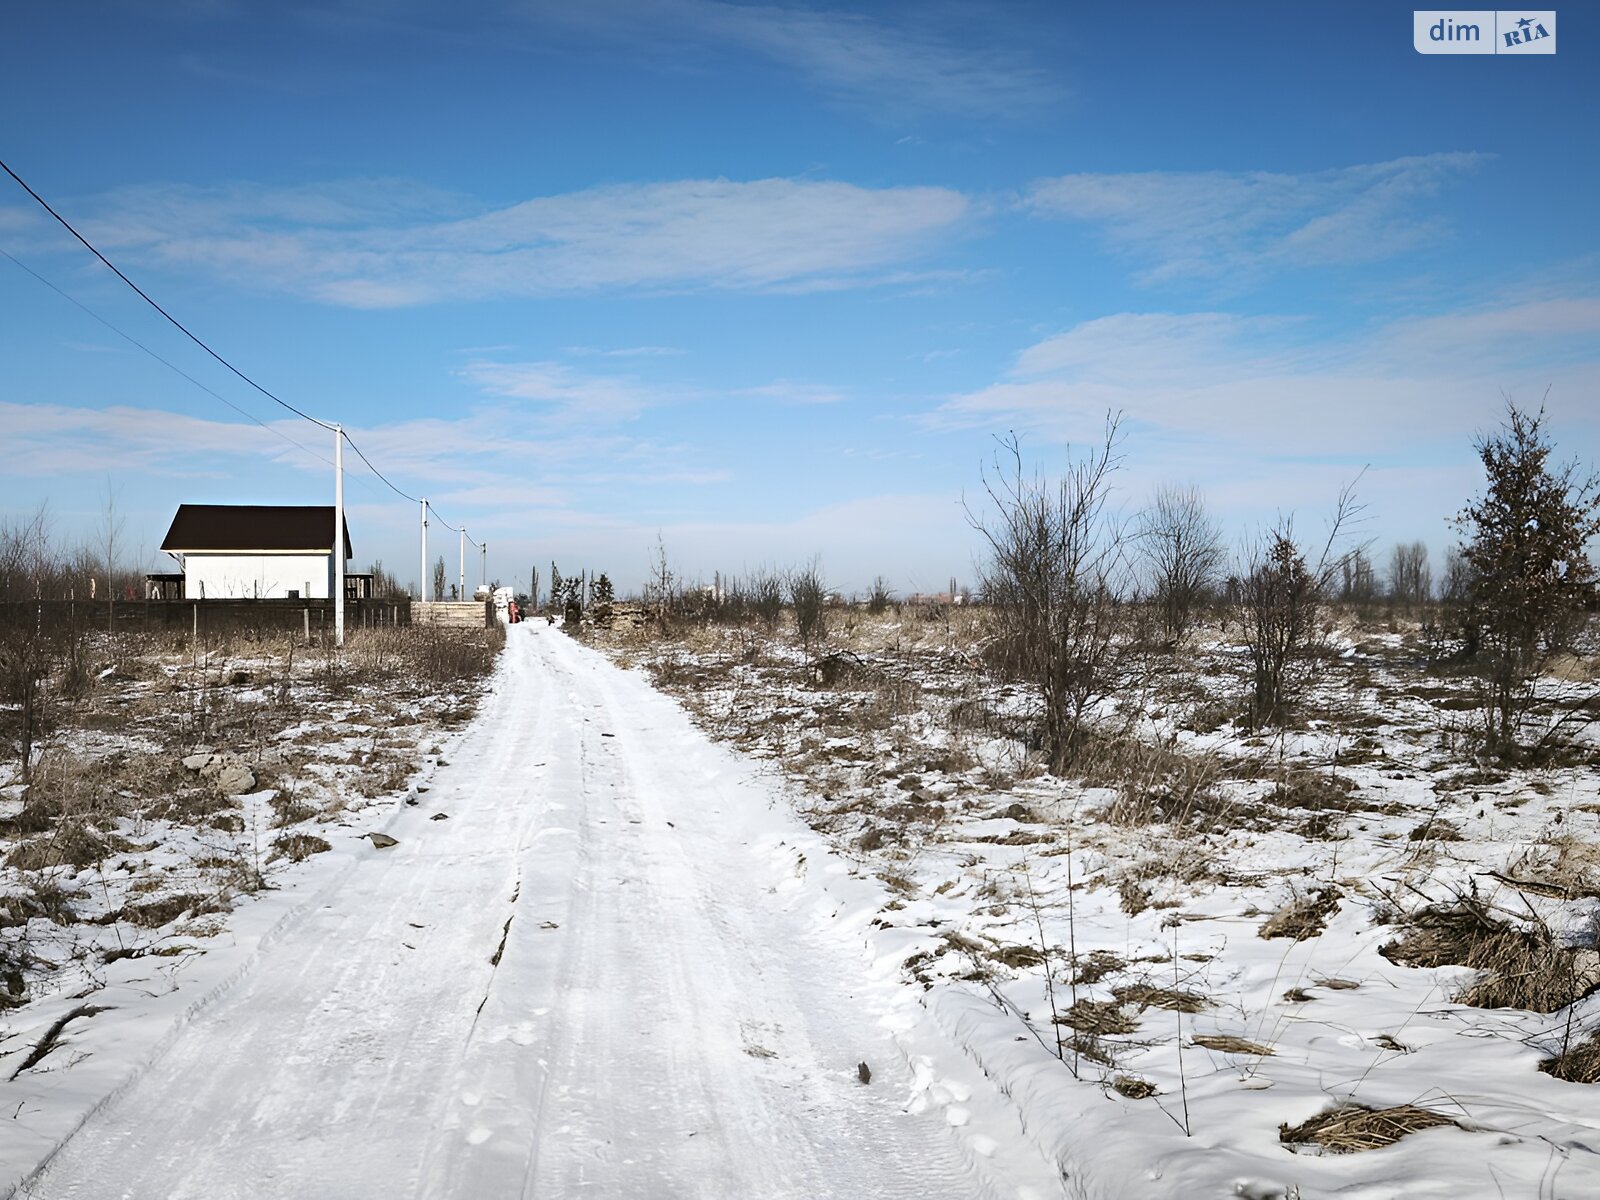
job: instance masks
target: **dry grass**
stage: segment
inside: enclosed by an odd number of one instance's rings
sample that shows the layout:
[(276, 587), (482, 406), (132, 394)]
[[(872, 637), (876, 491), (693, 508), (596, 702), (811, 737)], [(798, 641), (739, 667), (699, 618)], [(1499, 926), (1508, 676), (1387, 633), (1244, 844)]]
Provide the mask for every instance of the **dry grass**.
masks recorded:
[(1046, 957), (1038, 948), (1028, 945), (1016, 944), (999, 947), (992, 951), (989, 956), (992, 960), (1012, 969), (1026, 969), (1042, 965), (1046, 961)]
[(1241, 812), (1238, 803), (1216, 787), (1222, 776), (1222, 762), (1213, 756), (1193, 755), (1131, 737), (1093, 740), (1080, 759), (1082, 779), (1086, 786), (1114, 788), (1118, 797), (1099, 814), (1102, 820), (1121, 825), (1165, 824), (1198, 832), (1229, 830), (1248, 825), (1248, 814)]
[(1257, 935), (1264, 939), (1289, 938), (1298, 941), (1317, 936), (1322, 932), (1328, 919), (1337, 910), (1339, 897), (1336, 889), (1324, 888), (1304, 896), (1296, 897), (1274, 913), (1261, 927)]
[(1380, 1109), (1350, 1104), (1318, 1115), (1297, 1126), (1279, 1125), (1279, 1141), (1292, 1149), (1298, 1145), (1315, 1145), (1330, 1153), (1353, 1153), (1392, 1145), (1411, 1133), (1425, 1129), (1458, 1124), (1448, 1116), (1412, 1105), (1403, 1105)]
[(1271, 1048), (1234, 1035), (1210, 1034), (1203, 1034), (1192, 1037), (1192, 1044), (1198, 1047), (1224, 1053), (1261, 1057), (1272, 1056), (1276, 1052)]
[(269, 863), (280, 858), (286, 858), (297, 863), (315, 854), (330, 851), (332, 847), (326, 840), (316, 835), (295, 833), (281, 835), (274, 840), (268, 859)]
[(1078, 959), (1072, 982), (1079, 984), (1095, 984), (1107, 975), (1123, 970), (1126, 964), (1119, 956), (1108, 950), (1096, 949)]
[(1138, 1021), (1121, 1003), (1081, 999), (1065, 1012), (1054, 1017), (1055, 1023), (1068, 1026), (1080, 1033), (1097, 1036), (1132, 1034), (1138, 1027)]
[(129, 904), (101, 919), (106, 923), (121, 921), (146, 929), (160, 928), (186, 915), (200, 915), (228, 911), (228, 903), (217, 895), (177, 894), (141, 904)]
[(1186, 1013), (1197, 1013), (1208, 1007), (1210, 1002), (1206, 997), (1191, 992), (1163, 988), (1145, 983), (1114, 988), (1113, 994), (1119, 1002), (1137, 1006), (1141, 1009), (1152, 1007)]
[(1595, 1035), (1582, 1042), (1546, 1059), (1538, 1065), (1540, 1070), (1558, 1079), (1570, 1082), (1591, 1084), (1600, 1082), (1600, 1035)]
[(84, 825), (73, 822), (60, 824), (52, 833), (17, 844), (4, 859), (5, 866), (24, 871), (39, 871), (53, 869), (65, 865), (80, 869), (102, 863), (110, 855), (127, 852), (134, 844), (115, 834), (103, 835)]
[(1152, 1097), (1158, 1093), (1154, 1084), (1141, 1078), (1118, 1074), (1111, 1079), (1110, 1086), (1121, 1095), (1130, 1099), (1140, 1099)]
[(1565, 945), (1547, 928), (1517, 929), (1488, 914), (1481, 905), (1464, 900), (1453, 905), (1426, 908), (1410, 915), (1406, 932), (1400, 938), (1380, 948), (1379, 953), (1398, 965), (1427, 968), (1454, 965), (1475, 969), (1480, 974), (1453, 997), (1457, 1003), (1484, 1008), (1512, 1008), (1545, 1013), (1555, 1012), (1600, 989), (1600, 957), (1590, 948)]
[(1600, 897), (1600, 843), (1587, 838), (1563, 836), (1540, 843), (1515, 860), (1503, 874), (1496, 875), (1501, 881), (1522, 891), (1562, 900), (1573, 900), (1585, 897)]

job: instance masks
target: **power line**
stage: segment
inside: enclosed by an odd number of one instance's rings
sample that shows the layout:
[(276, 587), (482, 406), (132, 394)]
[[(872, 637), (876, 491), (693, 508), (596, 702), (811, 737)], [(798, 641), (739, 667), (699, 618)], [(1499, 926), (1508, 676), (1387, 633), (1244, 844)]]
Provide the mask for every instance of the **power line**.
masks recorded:
[[(344, 437), (349, 446), (372, 473), (397, 495), (413, 504), (419, 504), (424, 502), (419, 498), (411, 495), (400, 488), (387, 478), (368, 458), (346, 431)], [(429, 509), (437, 519), (439, 524), (453, 532), (465, 534), (465, 530), (451, 525), (440, 516), (430, 503)], [(470, 534), (466, 534), (466, 540), (482, 550), (482, 544), (471, 538)]]
[(421, 502), (419, 498), (410, 495), (401, 489), (386, 477), (365, 455), (346, 431), (344, 435), (345, 441), (372, 473), (400, 497), (414, 504)]
[[(0, 255), (41, 284), (120, 337), (200, 390), (250, 421), (330, 468), (334, 466), (332, 460), (286, 434), (197, 379), (131, 335), (0, 246)], [(358, 476), (352, 476), (350, 481), (370, 492), (370, 484)]]
[[(216, 361), (256, 391), (288, 411), (326, 430), (337, 432), (375, 476), (397, 495), (413, 503), (421, 502), (397, 486), (375, 466), (348, 434), (336, 425), (314, 417), (284, 400), (258, 383), (236, 367), (180, 322), (113, 263), (6, 163), (0, 159), (0, 168), (42, 208), (107, 268), (166, 320)], [(1, 248), (0, 253), (31, 276), (75, 305), (106, 327), (136, 346), (236, 412), (331, 466), (326, 458), (277, 430), (200, 382), (90, 309)], [(441, 518), (439, 523), (452, 531), (462, 534), (480, 550), (487, 547)]]
[[(440, 524), (445, 528), (453, 532), (464, 535), (466, 540), (479, 549), (483, 549), (485, 544), (478, 542), (467, 533), (464, 528), (458, 528), (451, 525), (435, 512), (434, 514)], [(430, 511), (434, 511), (430, 503)]]
[(0, 167), (52, 217), (122, 281), (176, 328), (214, 359), (247, 384), (283, 408), (329, 431), (334, 430), (334, 425), (314, 417), (283, 400), (257, 383), (214, 350), (173, 316), (127, 276), (46, 201), (4, 161), (0, 159)]
[(329, 466), (333, 465), (329, 459), (285, 434), (207, 386), (131, 335), (127, 333), (1, 247), (0, 255), (44, 286), (69, 302), (103, 326), (180, 376), (199, 389), (259, 426)]

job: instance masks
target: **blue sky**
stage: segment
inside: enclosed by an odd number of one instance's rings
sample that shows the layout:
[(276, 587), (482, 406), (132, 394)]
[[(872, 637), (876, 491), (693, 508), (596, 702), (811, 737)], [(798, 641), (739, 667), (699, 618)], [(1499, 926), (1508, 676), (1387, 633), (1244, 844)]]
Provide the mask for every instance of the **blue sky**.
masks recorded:
[[(384, 474), (490, 544), (490, 574), (525, 580), (530, 563), (608, 570), (625, 588), (640, 582), (657, 535), (686, 575), (810, 559), (848, 591), (883, 573), (903, 593), (972, 578), (977, 544), (962, 512), (1000, 435), (1014, 429), (1044, 471), (1101, 429), (1108, 408), (1126, 413), (1119, 504), (1133, 511), (1160, 482), (1196, 483), (1235, 540), (1286, 512), (1314, 531), (1361, 468), (1367, 537), (1448, 543), (1447, 520), (1479, 485), (1472, 435), (1495, 424), (1505, 394), (1547, 405), (1563, 452), (1600, 459), (1596, 13), (1563, 8), (1555, 57), (1417, 56), (1410, 9), (1390, 4), (744, 4), (702, 0), (570, 4), (344, 0), (313, 5), (152, 1), (8, 6), (0, 52), (0, 155), (172, 312), (264, 386), (318, 416), (342, 421)], [(7, 183), (0, 191), (0, 249), (273, 430), (262, 430), (0, 257), (0, 511), (13, 518), (47, 500), (62, 539), (87, 535), (112, 490), (149, 562), (177, 502), (327, 502), (330, 474), (328, 438), (233, 380), (140, 303)], [(415, 511), (354, 467), (348, 491), (357, 558), (416, 576)], [(433, 539), (454, 570), (455, 537)]]

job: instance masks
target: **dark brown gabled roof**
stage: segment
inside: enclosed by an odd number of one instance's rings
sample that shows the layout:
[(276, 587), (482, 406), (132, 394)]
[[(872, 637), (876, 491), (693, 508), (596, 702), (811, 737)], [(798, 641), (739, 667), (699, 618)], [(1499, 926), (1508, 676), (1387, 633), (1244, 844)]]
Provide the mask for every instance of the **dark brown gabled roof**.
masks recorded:
[[(331, 546), (335, 506), (214, 505), (184, 504), (179, 507), (160, 549), (175, 552), (259, 551), (297, 551), (329, 553)], [(346, 560), (353, 557), (347, 523), (343, 531)]]

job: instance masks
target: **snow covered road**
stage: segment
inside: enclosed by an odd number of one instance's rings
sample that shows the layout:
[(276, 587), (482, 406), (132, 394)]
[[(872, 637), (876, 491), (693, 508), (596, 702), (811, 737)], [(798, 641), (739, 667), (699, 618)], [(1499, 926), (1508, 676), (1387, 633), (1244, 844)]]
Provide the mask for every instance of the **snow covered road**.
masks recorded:
[(390, 827), (400, 844), (373, 851), (266, 943), (241, 978), (199, 1013), (156, 1061), (88, 1122), (21, 1193), (42, 1200), (466, 1197), (748, 1198), (1041, 1196), (1045, 1172), (992, 1096), (906, 1111), (916, 1087), (905, 1053), (912, 1040), (903, 985), (874, 971), (858, 940), (831, 919), (839, 901), (809, 873), (845, 877), (768, 783), (696, 731), (676, 705), (552, 628), (525, 624), (513, 630), (498, 687), (421, 802)]

